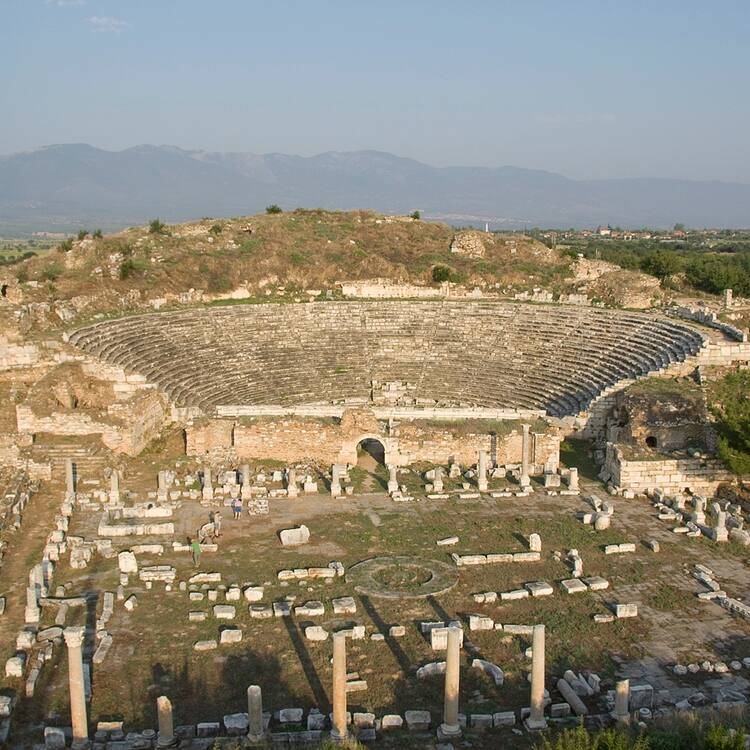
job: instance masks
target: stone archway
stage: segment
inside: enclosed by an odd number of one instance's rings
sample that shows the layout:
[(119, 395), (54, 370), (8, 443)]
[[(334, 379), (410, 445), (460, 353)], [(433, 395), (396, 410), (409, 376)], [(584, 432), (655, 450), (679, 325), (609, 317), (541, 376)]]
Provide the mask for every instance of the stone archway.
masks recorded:
[(381, 439), (376, 437), (366, 437), (358, 442), (356, 447), (358, 464), (364, 458), (364, 463), (374, 469), (378, 465), (386, 465), (386, 450), (385, 445)]

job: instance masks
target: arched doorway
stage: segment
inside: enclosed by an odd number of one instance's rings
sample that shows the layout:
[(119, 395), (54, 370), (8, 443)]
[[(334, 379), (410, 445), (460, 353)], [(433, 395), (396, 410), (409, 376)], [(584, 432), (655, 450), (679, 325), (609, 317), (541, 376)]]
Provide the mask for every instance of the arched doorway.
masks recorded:
[(385, 446), (379, 439), (367, 437), (361, 440), (357, 445), (357, 464), (371, 471), (375, 469), (379, 466), (385, 465)]

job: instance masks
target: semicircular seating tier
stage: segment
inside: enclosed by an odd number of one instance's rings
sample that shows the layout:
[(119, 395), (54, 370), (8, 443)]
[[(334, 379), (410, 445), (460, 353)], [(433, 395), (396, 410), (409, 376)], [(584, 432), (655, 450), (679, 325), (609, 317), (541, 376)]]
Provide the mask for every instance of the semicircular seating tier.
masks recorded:
[(693, 328), (659, 316), (606, 309), (484, 301), (363, 301), (228, 306), (134, 316), (99, 323), (72, 332), (69, 342), (105, 362), (139, 374), (162, 388), (177, 406), (199, 407), (210, 414), (220, 405), (275, 406), (369, 403), (374, 382), (408, 382), (413, 403), (424, 406), (541, 409), (554, 416), (577, 414), (606, 389), (621, 380), (640, 377), (699, 352), (704, 338)]

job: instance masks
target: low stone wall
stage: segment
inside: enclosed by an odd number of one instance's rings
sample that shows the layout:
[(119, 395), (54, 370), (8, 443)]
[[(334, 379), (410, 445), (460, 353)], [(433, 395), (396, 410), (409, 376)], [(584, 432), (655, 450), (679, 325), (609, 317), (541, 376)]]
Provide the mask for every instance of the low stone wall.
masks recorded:
[(748, 338), (747, 331), (744, 331), (730, 324), (720, 320), (715, 312), (703, 309), (697, 309), (685, 306), (675, 306), (667, 310), (668, 314), (684, 319), (696, 321), (702, 324), (720, 331), (740, 342), (747, 342)]
[(439, 287), (430, 287), (396, 283), (388, 279), (368, 279), (340, 282), (339, 285), (344, 297), (361, 298), (371, 298), (390, 299), (439, 298), (448, 296), (448, 288), (446, 284)]
[(716, 344), (710, 344), (704, 352), (702, 352), (698, 358), (698, 364), (704, 366), (727, 366), (737, 362), (741, 362), (750, 363), (750, 343), (733, 343), (728, 341)]
[(642, 494), (650, 489), (659, 488), (668, 493), (683, 492), (687, 487), (690, 491), (700, 494), (714, 494), (721, 483), (734, 481), (734, 475), (726, 469), (720, 461), (713, 459), (681, 458), (658, 460), (626, 460), (619, 446), (608, 442), (606, 449), (606, 457), (602, 475), (610, 481), (613, 486), (623, 489), (629, 489)]

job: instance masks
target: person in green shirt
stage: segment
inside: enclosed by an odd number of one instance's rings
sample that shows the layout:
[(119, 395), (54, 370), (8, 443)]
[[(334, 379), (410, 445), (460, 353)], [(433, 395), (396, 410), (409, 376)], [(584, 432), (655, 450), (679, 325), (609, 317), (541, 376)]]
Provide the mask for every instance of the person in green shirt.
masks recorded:
[(188, 543), (190, 547), (192, 555), (192, 559), (194, 567), (199, 567), (201, 551), (201, 547), (198, 540), (192, 540), (188, 536)]

